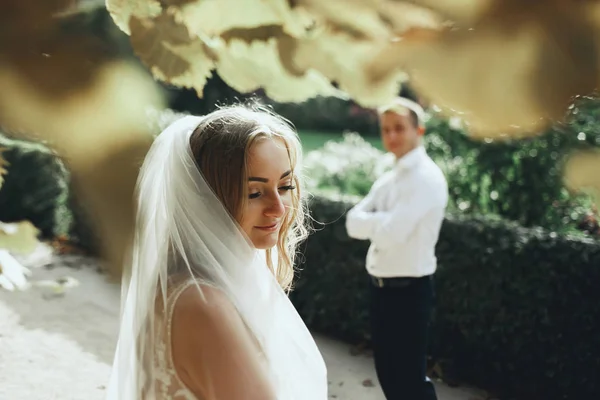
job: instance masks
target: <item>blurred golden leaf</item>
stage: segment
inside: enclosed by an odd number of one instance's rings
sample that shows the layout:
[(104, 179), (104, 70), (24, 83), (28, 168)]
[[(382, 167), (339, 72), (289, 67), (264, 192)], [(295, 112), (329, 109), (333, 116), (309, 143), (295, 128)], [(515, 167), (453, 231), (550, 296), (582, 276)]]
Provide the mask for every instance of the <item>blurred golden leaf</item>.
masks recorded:
[(40, 94), (52, 98), (67, 95), (78, 87), (87, 85), (92, 80), (96, 70), (110, 51), (100, 40), (89, 35), (70, 35), (67, 25), (76, 15), (58, 16), (61, 12), (73, 6), (77, 2), (73, 0), (52, 0), (41, 2), (29, 0), (10, 0), (3, 3), (0, 18), (2, 29), (0, 36), (0, 68), (4, 65), (10, 65), (29, 80)]
[(339, 32), (343, 32), (354, 39), (374, 41), (375, 40), (387, 40), (390, 36), (390, 31), (383, 16), (378, 13), (378, 6), (384, 2), (380, 0), (335, 0), (331, 1), (311, 0), (296, 0), (297, 6), (305, 8), (321, 23)]
[(568, 188), (577, 191), (590, 192), (596, 199), (600, 203), (600, 151), (596, 150), (591, 151), (578, 151), (571, 154), (565, 168), (564, 180)]
[(136, 1), (128, 0), (106, 0), (106, 7), (116, 25), (124, 32), (131, 35), (130, 22), (133, 17), (138, 19), (151, 19), (156, 17), (161, 14), (162, 9), (161, 2), (154, 0), (140, 0)]
[(383, 1), (378, 10), (380, 15), (383, 15), (387, 22), (391, 27), (392, 32), (402, 35), (412, 29), (438, 29), (445, 23), (445, 19), (438, 13), (431, 10), (409, 2), (399, 1)]
[(307, 27), (311, 22), (310, 18), (300, 12), (296, 12), (291, 9), (288, 0), (269, 0), (253, 1), (223, 0), (192, 0), (180, 2), (170, 0), (170, 10), (176, 17), (177, 21), (187, 26), (192, 33), (198, 36), (216, 37), (232, 29), (250, 29), (265, 26), (281, 26), (284, 32), (293, 36), (302, 35)]
[[(297, 71), (289, 68), (288, 60), (281, 57), (280, 50), (282, 44), (294, 38), (286, 33), (284, 25), (269, 25), (254, 27), (249, 22), (243, 27), (223, 31), (221, 37), (211, 39), (205, 34), (200, 36), (192, 34), (190, 26), (179, 24), (176, 15), (186, 15), (187, 21), (192, 21), (187, 12), (168, 12), (151, 19), (139, 19), (133, 15), (130, 19), (131, 43), (142, 61), (149, 67), (154, 77), (178, 86), (195, 88), (198, 96), (202, 97), (202, 90), (213, 69), (217, 69), (221, 78), (231, 87), (241, 92), (248, 92), (263, 88), (269, 97), (275, 100), (286, 102), (298, 102), (317, 95), (330, 96), (343, 96), (341, 92), (333, 87), (330, 81), (315, 70)], [(260, 16), (259, 20), (263, 21), (278, 20), (277, 12)], [(183, 6), (191, 6), (195, 3), (187, 3)], [(206, 26), (196, 21), (196, 25)], [(209, 1), (201, 4), (213, 4)], [(197, 12), (200, 8), (191, 10)]]
[[(82, 16), (66, 6), (73, 5), (72, 1), (51, 0), (47, 2), (14, 1), (4, 4), (0, 20), (3, 28), (0, 34), (0, 118), (3, 127), (46, 142), (58, 152), (67, 164), (80, 201), (87, 210), (93, 227), (101, 240), (102, 252), (114, 277), (119, 276), (132, 235), (134, 212), (132, 197), (139, 166), (152, 140), (146, 116), (149, 107), (162, 108), (162, 98), (155, 83), (144, 71), (128, 63), (114, 60), (108, 46), (85, 32), (73, 32), (73, 23)], [(124, 14), (122, 27), (128, 27), (130, 17), (133, 13), (144, 18), (156, 11), (144, 1), (136, 3), (116, 1), (112, 4)]]
[(483, 137), (495, 137), (509, 133), (513, 136), (538, 133), (553, 121), (562, 119), (573, 96), (592, 92), (599, 84), (598, 47), (595, 39), (600, 32), (598, 25), (588, 14), (590, 8), (579, 6), (587, 2), (563, 2), (559, 0), (546, 2), (527, 3), (511, 1), (494, 1), (470, 26), (413, 34), (409, 32), (403, 38), (383, 49), (379, 55), (371, 60), (370, 77), (375, 83), (400, 69), (410, 74), (411, 83), (419, 93), (450, 115), (458, 115), (467, 122), (473, 135)]
[[(591, 93), (599, 84), (598, 49), (595, 39), (600, 32), (600, 5), (596, 0), (529, 2), (510, 0), (459, 0), (452, 2), (433, 0), (294, 0), (248, 0), (242, 5), (234, 0), (174, 0), (162, 2), (162, 12), (154, 1), (134, 0), (108, 0), (125, 11), (115, 17), (119, 27), (137, 10), (146, 8), (147, 13), (136, 11), (138, 21), (151, 21), (159, 11), (170, 24), (147, 26), (145, 33), (163, 29), (157, 50), (132, 38), (134, 46), (151, 68), (165, 64), (164, 56), (155, 56), (176, 45), (169, 31), (178, 32), (184, 24), (190, 37), (204, 45), (181, 47), (175, 58), (194, 59), (193, 51), (202, 56), (202, 73), (195, 74), (188, 71), (185, 80), (177, 73), (154, 74), (161, 80), (194, 88), (200, 93), (208, 69), (216, 69), (230, 85), (242, 92), (264, 87), (269, 96), (281, 101), (299, 101), (326, 92), (325, 79), (330, 80), (362, 106), (373, 107), (389, 101), (408, 74), (412, 84), (423, 98), (439, 107), (449, 116), (459, 116), (467, 123), (472, 134), (479, 137), (515, 136), (536, 134), (553, 121), (562, 119), (573, 96)], [(265, 71), (274, 74), (273, 83), (264, 81)], [(233, 7), (238, 12), (232, 13), (226, 5)], [(207, 45), (214, 53), (207, 56)]]
[(162, 108), (162, 99), (154, 82), (138, 68), (124, 62), (103, 63), (93, 82), (67, 97), (50, 101), (37, 93), (36, 88), (29, 85), (27, 79), (16, 71), (6, 68), (0, 72), (0, 119), (7, 128), (20, 127), (19, 131), (36, 132), (38, 138), (45, 141), (60, 153), (69, 168), (79, 198), (90, 216), (93, 227), (100, 238), (103, 254), (113, 277), (119, 276), (127, 249), (131, 242), (134, 217), (133, 192), (138, 170), (152, 139), (146, 120), (148, 107)]
[[(326, 96), (344, 96), (341, 92), (335, 89), (329, 80), (315, 70), (309, 70), (299, 73), (295, 71), (290, 72), (280, 57), (278, 38), (272, 38), (266, 41), (256, 40), (247, 43), (245, 39), (230, 39), (228, 44), (218, 48), (216, 66), (220, 77), (231, 87), (241, 92), (249, 92), (263, 87), (268, 96), (276, 101), (287, 102), (301, 102), (308, 98), (319, 95)], [(283, 41), (292, 39), (283, 37)]]
[(20, 221), (22, 222), (8, 223), (0, 222), (0, 249), (18, 253), (28, 253), (34, 250), (38, 246), (39, 242), (37, 238), (40, 231), (29, 221)]
[(3, 185), (4, 178), (3, 178), (7, 173), (8, 172), (6, 168), (9, 164), (3, 157), (2, 154), (6, 149), (0, 147), (0, 190), (2, 187), (2, 183)]
[(317, 71), (328, 79), (337, 83), (340, 89), (359, 104), (368, 107), (375, 107), (387, 103), (397, 96), (403, 80), (405, 80), (406, 75), (400, 71), (396, 71), (377, 83), (371, 82), (366, 74), (366, 68), (370, 59), (376, 55), (383, 45), (365, 40), (357, 41), (347, 34), (325, 27), (317, 30), (307, 37), (296, 40), (288, 45), (286, 51), (291, 59), (290, 63), (299, 71)]
[[(119, 27), (131, 35), (131, 41), (135, 50), (157, 79), (179, 86), (195, 88), (200, 97), (210, 71), (216, 70), (228, 85), (241, 92), (248, 92), (263, 88), (268, 96), (277, 101), (286, 102), (299, 102), (318, 95), (348, 97), (346, 92), (361, 104), (369, 106), (378, 106), (392, 99), (398, 92), (404, 74), (394, 74), (379, 85), (372, 85), (365, 74), (366, 63), (383, 44), (366, 38), (390, 39), (395, 31), (414, 25), (428, 25), (440, 23), (431, 12), (410, 4), (399, 5), (392, 1), (377, 1), (378, 8), (369, 13), (363, 13), (370, 21), (352, 18), (356, 11), (367, 11), (369, 5), (356, 0), (347, 3), (342, 11), (334, 12), (340, 3), (334, 1), (332, 9), (327, 2), (297, 1), (292, 8), (287, 0), (251, 1), (241, 4), (233, 0), (218, 1), (166, 1), (161, 3), (163, 8), (159, 15), (138, 11), (144, 2), (140, 0), (120, 1), (108, 0), (109, 8)], [(379, 30), (378, 34), (372, 35), (372, 29)], [(335, 88), (331, 81), (335, 82), (341, 90)], [(237, 9), (235, 13), (230, 12), (231, 7)], [(154, 9), (149, 1), (149, 9)], [(127, 29), (122, 28), (127, 21)]]
[(341, 32), (356, 40), (385, 41), (391, 39), (394, 34), (401, 34), (409, 29), (417, 27), (436, 27), (444, 22), (439, 14), (414, 2), (389, 0), (332, 0), (328, 1), (312, 0), (296, 0), (298, 7), (303, 7), (310, 11), (315, 19), (336, 31)]
[(493, 6), (496, 0), (454, 0), (450, 1), (430, 0), (407, 0), (405, 1), (398, 1), (395, 3), (408, 3), (422, 7), (439, 13), (440, 17), (445, 20), (450, 20), (460, 26), (468, 26), (478, 19)]
[[(70, 8), (77, 3), (77, 0), (46, 0), (42, 2), (34, 0), (4, 0), (1, 5), (2, 9), (0, 16), (0, 26), (2, 26), (4, 32), (19, 32), (32, 38), (37, 38), (41, 32), (55, 29), (56, 22), (53, 15)], [(10, 45), (9, 37), (3, 35), (0, 35), (1, 50), (6, 45)]]
[(140, 58), (149, 68), (155, 78), (183, 87), (195, 88), (198, 96), (202, 97), (203, 88), (214, 66), (214, 52), (199, 38), (193, 38), (185, 25), (178, 24), (170, 14), (161, 14), (155, 18), (142, 20), (132, 16), (130, 23), (132, 45)]

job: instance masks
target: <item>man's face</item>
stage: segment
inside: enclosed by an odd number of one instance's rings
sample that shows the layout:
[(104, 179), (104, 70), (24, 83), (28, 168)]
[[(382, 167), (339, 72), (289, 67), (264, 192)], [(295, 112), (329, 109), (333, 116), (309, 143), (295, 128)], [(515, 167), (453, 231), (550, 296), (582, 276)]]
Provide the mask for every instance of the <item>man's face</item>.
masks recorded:
[(424, 134), (424, 129), (417, 126), (414, 122), (410, 115), (401, 115), (390, 111), (383, 113), (380, 117), (380, 125), (382, 141), (385, 149), (389, 152), (393, 153), (398, 159), (418, 146), (420, 138)]

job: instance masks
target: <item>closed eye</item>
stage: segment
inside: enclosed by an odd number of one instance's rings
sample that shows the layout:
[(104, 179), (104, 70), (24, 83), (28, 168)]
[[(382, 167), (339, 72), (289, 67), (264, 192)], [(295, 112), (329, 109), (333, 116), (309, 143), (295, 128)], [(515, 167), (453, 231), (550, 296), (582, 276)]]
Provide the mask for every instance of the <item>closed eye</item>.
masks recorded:
[[(286, 185), (278, 188), (281, 191), (289, 191), (294, 190), (297, 188), (295, 186), (291, 185)], [(262, 193), (260, 192), (256, 192), (249, 194), (249, 196), (250, 199), (255, 199), (261, 196)]]

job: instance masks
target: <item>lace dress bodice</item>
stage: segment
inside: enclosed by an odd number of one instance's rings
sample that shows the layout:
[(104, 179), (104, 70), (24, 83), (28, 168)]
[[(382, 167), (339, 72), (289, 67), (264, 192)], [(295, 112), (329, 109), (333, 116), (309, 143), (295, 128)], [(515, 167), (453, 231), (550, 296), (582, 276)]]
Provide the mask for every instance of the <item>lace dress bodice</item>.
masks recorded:
[(182, 381), (177, 372), (174, 365), (172, 355), (171, 329), (173, 312), (176, 303), (180, 295), (191, 285), (195, 283), (193, 279), (176, 286), (169, 294), (167, 298), (166, 310), (166, 314), (156, 315), (155, 340), (156, 347), (154, 355), (155, 386), (156, 400), (201, 400), (194, 395), (186, 386)]

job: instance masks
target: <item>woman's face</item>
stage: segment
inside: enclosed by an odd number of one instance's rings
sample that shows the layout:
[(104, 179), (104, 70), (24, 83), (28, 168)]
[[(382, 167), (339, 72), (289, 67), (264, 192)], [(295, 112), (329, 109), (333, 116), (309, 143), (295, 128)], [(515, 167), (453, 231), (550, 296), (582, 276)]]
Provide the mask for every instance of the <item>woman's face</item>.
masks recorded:
[(248, 189), (249, 197), (242, 213), (241, 227), (257, 249), (267, 249), (276, 246), (282, 224), (289, 209), (292, 205), (292, 192), (295, 188), (292, 176), (292, 169), (285, 143), (282, 139), (263, 138), (258, 140), (250, 147), (248, 157)]

